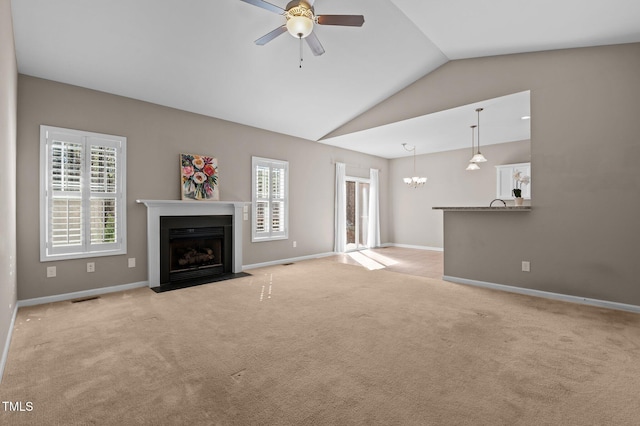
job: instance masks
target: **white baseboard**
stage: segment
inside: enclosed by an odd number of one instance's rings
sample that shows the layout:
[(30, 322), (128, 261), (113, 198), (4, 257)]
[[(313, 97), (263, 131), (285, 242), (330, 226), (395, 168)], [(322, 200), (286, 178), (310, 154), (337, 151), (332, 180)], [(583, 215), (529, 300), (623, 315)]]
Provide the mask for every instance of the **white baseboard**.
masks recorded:
[(259, 268), (269, 266), (279, 265), (287, 263), (291, 263), (300, 261), (313, 259), (325, 257), (332, 256), (336, 254), (335, 252), (325, 252), (327, 253), (322, 253), (311, 255), (302, 256), (293, 258), (283, 259), (272, 261), (247, 265), (243, 265), (243, 270), (247, 270)]
[(569, 302), (625, 311), (640, 313), (640, 306), (608, 301), (555, 293), (532, 289), (517, 287), (494, 283), (449, 276), (444, 275), (441, 279), (456, 283), (476, 286), (532, 296)]
[(406, 248), (422, 250), (438, 251), (442, 252), (444, 251), (442, 247), (434, 247), (415, 245), (400, 244), (392, 243), (385, 243), (380, 245), (382, 246), (380, 247), (395, 247)]
[(127, 284), (94, 289), (75, 292), (49, 296), (42, 297), (22, 300), (17, 301), (17, 307), (22, 307), (39, 305), (49, 303), (75, 299), (89, 297), (116, 292), (149, 286), (149, 282), (145, 281)]
[(8, 331), (7, 338), (2, 352), (2, 356), (0, 359), (0, 382), (1, 384), (7, 359), (13, 331), (18, 309), (17, 302), (14, 307), (12, 317)]

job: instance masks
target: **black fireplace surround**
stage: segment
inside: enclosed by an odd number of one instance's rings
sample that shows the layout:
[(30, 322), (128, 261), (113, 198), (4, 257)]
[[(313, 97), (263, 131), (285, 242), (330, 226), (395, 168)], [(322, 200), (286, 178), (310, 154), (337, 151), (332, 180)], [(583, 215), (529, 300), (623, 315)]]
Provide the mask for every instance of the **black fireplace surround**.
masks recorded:
[(233, 246), (232, 215), (217, 215), (213, 216), (160, 216), (160, 287), (202, 284), (213, 281), (220, 277), (232, 272), (232, 252)]

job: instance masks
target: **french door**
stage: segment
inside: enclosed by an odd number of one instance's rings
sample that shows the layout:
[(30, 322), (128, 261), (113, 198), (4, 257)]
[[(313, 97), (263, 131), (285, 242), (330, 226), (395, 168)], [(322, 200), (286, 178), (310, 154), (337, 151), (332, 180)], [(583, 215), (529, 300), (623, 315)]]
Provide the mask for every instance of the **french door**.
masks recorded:
[(347, 177), (345, 182), (346, 188), (346, 251), (361, 250), (367, 248), (368, 218), (370, 187), (368, 179), (363, 179)]

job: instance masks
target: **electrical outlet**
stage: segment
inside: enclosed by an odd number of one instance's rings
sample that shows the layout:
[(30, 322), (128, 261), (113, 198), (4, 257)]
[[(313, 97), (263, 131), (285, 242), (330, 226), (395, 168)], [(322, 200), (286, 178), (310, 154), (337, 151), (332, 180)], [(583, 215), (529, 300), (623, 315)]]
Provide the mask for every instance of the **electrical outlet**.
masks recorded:
[(134, 268), (136, 265), (136, 258), (128, 258), (128, 267), (130, 268)]
[(528, 261), (522, 261), (522, 271), (525, 272), (530, 272), (530, 262)]
[(95, 272), (95, 262), (88, 262), (87, 265), (87, 272), (90, 273)]
[(293, 241), (293, 246), (294, 248), (297, 247), (297, 241)]
[(50, 266), (48, 267), (47, 268), (47, 278), (56, 277), (56, 266)]

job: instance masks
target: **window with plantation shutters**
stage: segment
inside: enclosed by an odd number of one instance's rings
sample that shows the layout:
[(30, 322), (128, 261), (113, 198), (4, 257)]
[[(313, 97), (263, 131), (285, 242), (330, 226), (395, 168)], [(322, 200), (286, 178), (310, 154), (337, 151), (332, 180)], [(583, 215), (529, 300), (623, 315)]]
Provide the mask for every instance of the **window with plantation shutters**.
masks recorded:
[(288, 162), (257, 157), (252, 157), (252, 241), (255, 242), (288, 238)]
[(41, 125), (41, 172), (40, 181), (41, 203), (40, 213), (41, 261), (113, 255), (126, 253), (126, 235), (125, 160), (126, 138)]

